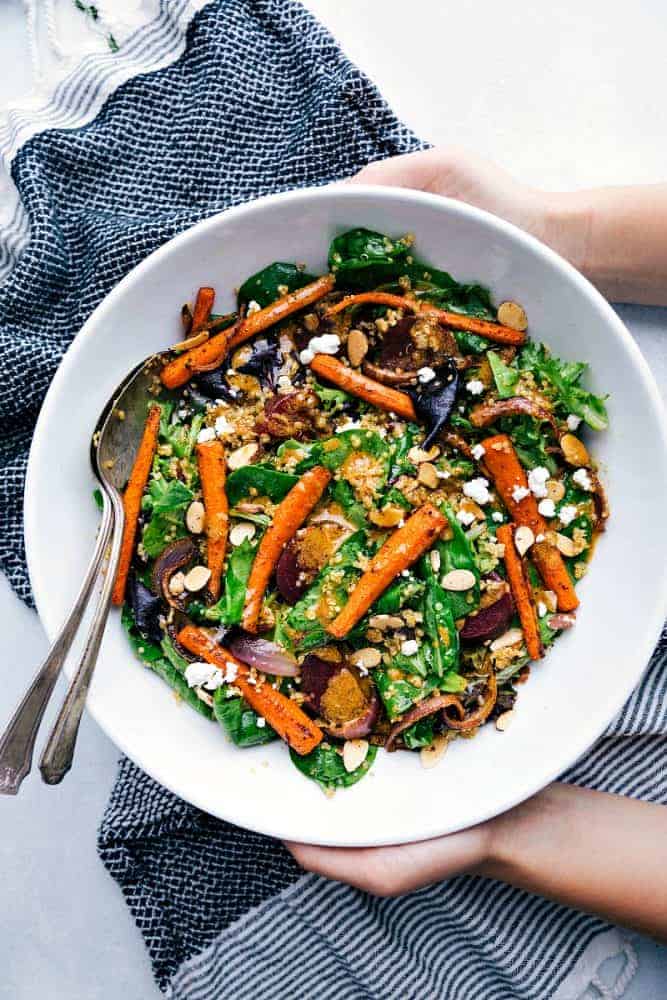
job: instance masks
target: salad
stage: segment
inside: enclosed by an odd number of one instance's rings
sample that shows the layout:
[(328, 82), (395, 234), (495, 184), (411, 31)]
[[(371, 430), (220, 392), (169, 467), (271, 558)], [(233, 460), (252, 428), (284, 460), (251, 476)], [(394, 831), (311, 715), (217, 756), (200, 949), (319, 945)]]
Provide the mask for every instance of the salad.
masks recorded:
[(436, 763), (450, 742), (492, 722), (502, 732), (511, 720), (518, 689), (560, 634), (575, 625), (579, 582), (608, 516), (607, 500), (581, 432), (607, 428), (605, 402), (581, 385), (587, 365), (559, 359), (528, 335), (528, 318), (520, 304), (508, 300), (495, 308), (484, 286), (462, 283), (419, 259), (410, 236), (396, 239), (360, 228), (335, 237), (329, 251), (329, 273), (317, 277), (298, 264), (274, 262), (241, 284), (234, 313), (214, 313), (214, 288), (200, 288), (193, 306), (182, 307), (183, 338), (163, 360), (147, 409), (145, 429), (124, 495), (126, 523), (114, 595), (127, 635), (139, 658), (197, 712), (218, 724), (239, 748), (285, 740), (294, 766), (328, 792), (354, 784), (369, 772), (379, 749), (418, 751), (425, 767)]

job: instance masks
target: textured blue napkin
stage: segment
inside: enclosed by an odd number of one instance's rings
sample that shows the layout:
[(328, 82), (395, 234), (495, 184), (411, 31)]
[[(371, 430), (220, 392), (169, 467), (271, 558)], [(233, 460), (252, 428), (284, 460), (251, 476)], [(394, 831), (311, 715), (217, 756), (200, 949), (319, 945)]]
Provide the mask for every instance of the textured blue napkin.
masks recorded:
[[(125, 83), (90, 126), (75, 131), (53, 130), (34, 138), (16, 158), (13, 175), (31, 219), (32, 237), (10, 279), (0, 289), (0, 344), (2, 351), (0, 467), (0, 561), (21, 597), (31, 600), (22, 543), (21, 500), (28, 446), (39, 407), (63, 352), (88, 315), (125, 273), (171, 236), (210, 214), (258, 195), (349, 176), (369, 160), (415, 149), (421, 144), (394, 116), (370, 82), (343, 56), (333, 39), (293, 0), (222, 0), (204, 9), (191, 26), (185, 55), (168, 69)], [(301, 874), (285, 850), (270, 839), (229, 826), (180, 801), (124, 759), (100, 832), (99, 849), (105, 865), (120, 885), (150, 951), (158, 984), (174, 998), (331, 998), (337, 1000), (446, 997), (455, 1000), (530, 1000), (550, 997), (594, 935), (606, 928), (602, 922), (494, 883), (462, 877), (398, 900), (379, 900), (340, 885)], [(644, 685), (591, 754), (572, 771), (569, 780), (661, 801), (667, 798), (664, 760), (667, 702), (661, 672), (657, 655)]]

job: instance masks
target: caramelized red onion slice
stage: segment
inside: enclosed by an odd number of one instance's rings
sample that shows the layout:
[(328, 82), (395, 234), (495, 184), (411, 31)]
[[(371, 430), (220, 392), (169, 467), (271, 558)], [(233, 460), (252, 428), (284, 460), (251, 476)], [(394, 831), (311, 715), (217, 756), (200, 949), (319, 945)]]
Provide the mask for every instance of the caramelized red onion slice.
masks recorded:
[(550, 616), (547, 621), (549, 628), (556, 630), (562, 630), (570, 628), (574, 626), (576, 622), (576, 616), (572, 613), (559, 613)]
[(444, 710), (450, 707), (454, 708), (462, 720), (466, 714), (458, 696), (451, 694), (435, 695), (420, 702), (407, 712), (398, 723), (393, 726), (385, 743), (385, 749), (390, 752), (396, 750), (395, 743), (401, 733), (418, 721), (437, 712), (442, 710), (444, 716)]
[(399, 386), (412, 385), (416, 384), (418, 377), (418, 370), (392, 371), (371, 362), (364, 361), (362, 368), (363, 373), (377, 381), (388, 386)]
[(265, 639), (242, 633), (234, 638), (228, 645), (229, 650), (240, 660), (249, 666), (254, 667), (264, 673), (285, 677), (295, 677), (298, 672), (297, 662), (291, 655), (275, 643)]
[(181, 599), (170, 592), (169, 585), (172, 576), (196, 557), (197, 553), (197, 548), (191, 539), (186, 537), (174, 541), (168, 545), (156, 559), (152, 573), (152, 583), (154, 591), (163, 597), (170, 606), (180, 610), (183, 606)]
[(474, 712), (463, 718), (453, 719), (445, 709), (442, 716), (449, 727), (458, 731), (467, 731), (476, 728), (484, 722), (491, 713), (495, 705), (497, 698), (497, 682), (495, 674), (491, 672), (488, 677), (486, 694), (483, 702)]
[(476, 406), (470, 413), (470, 420), (475, 427), (483, 428), (493, 423), (498, 419), (505, 416), (528, 415), (540, 421), (547, 422), (552, 426), (557, 437), (561, 434), (558, 422), (550, 411), (532, 400), (525, 397), (517, 396), (506, 399), (496, 400)]

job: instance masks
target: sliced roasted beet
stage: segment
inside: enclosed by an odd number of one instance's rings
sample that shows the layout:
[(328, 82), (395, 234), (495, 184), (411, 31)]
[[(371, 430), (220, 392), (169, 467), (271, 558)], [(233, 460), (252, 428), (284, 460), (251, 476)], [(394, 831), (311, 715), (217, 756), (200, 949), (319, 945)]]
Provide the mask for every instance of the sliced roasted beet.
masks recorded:
[(255, 376), (263, 387), (268, 387), (275, 389), (280, 369), (283, 363), (283, 356), (279, 344), (263, 338), (253, 342), (250, 356), (246, 362), (238, 367), (237, 371), (243, 374)]
[(353, 739), (365, 737), (371, 730), (379, 715), (380, 705), (374, 684), (368, 676), (362, 676), (360, 670), (344, 661), (330, 662), (310, 653), (301, 664), (301, 687), (307, 706), (325, 720), (323, 727), (331, 736), (341, 739)]
[(298, 558), (299, 552), (298, 540), (294, 538), (285, 546), (276, 568), (276, 585), (281, 595), (288, 604), (293, 605), (299, 601), (308, 586), (306, 575), (300, 566)]
[(382, 338), (377, 364), (381, 368), (392, 370), (399, 368), (405, 370), (419, 367), (414, 364), (415, 346), (410, 334), (415, 322), (415, 316), (406, 316), (398, 321), (395, 325), (390, 326)]
[(127, 594), (127, 601), (131, 610), (137, 629), (148, 639), (155, 642), (161, 642), (163, 634), (159, 624), (159, 618), (163, 606), (161, 598), (153, 594), (138, 578), (133, 572), (128, 579)]
[(276, 567), (276, 582), (279, 592), (290, 605), (296, 604), (320, 570), (327, 564), (341, 542), (352, 530), (350, 525), (342, 518), (335, 520), (336, 515), (329, 515), (329, 519), (323, 520), (327, 516), (323, 513), (304, 530), (301, 530), (285, 547)]
[(450, 358), (438, 368), (435, 378), (428, 382), (408, 391), (413, 403), (418, 417), (426, 423), (428, 430), (427, 436), (421, 446), (426, 451), (438, 437), (448, 421), (455, 402), (459, 381), (458, 371), (455, 362)]
[(157, 558), (154, 565), (152, 575), (152, 583), (155, 593), (160, 594), (173, 608), (182, 609), (182, 602), (169, 590), (169, 584), (173, 575), (194, 559), (197, 554), (197, 548), (189, 537), (176, 540), (168, 545)]
[(510, 593), (506, 592), (494, 603), (467, 617), (459, 635), (463, 642), (481, 642), (493, 639), (505, 632), (509, 626), (514, 613), (514, 603)]
[(198, 373), (191, 385), (193, 391), (208, 400), (222, 399), (229, 402), (237, 402), (241, 395), (239, 390), (229, 385), (226, 378), (227, 365), (224, 361), (223, 364), (211, 371)]
[(302, 440), (314, 436), (316, 430), (315, 422), (319, 412), (319, 400), (314, 391), (307, 387), (284, 395), (276, 395), (266, 401), (264, 414), (256, 421), (256, 429), (259, 434), (265, 433), (274, 438), (281, 439), (293, 438), (297, 440)]

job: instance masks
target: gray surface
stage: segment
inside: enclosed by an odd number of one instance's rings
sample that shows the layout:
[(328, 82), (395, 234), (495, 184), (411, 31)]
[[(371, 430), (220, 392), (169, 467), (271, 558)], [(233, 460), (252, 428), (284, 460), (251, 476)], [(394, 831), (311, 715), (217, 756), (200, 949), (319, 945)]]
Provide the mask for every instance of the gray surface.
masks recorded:
[[(424, 54), (422, 44), (401, 44), (419, 26), (419, 17), (404, 23), (402, 0), (367, 0), (361, 9), (354, 0), (309, 0), (308, 6), (324, 17), (359, 63), (369, 69), (406, 118), (437, 142), (449, 141), (452, 136), (478, 146), (537, 183), (544, 180), (556, 187), (585, 183), (659, 179), (666, 159), (663, 88), (654, 84), (651, 74), (662, 73), (662, 58), (647, 58), (641, 44), (629, 44), (626, 29), (651, 48), (659, 45), (667, 22), (667, 8), (648, 0), (627, 21), (627, 6), (617, 0), (564, 0), (553, 8), (519, 3), (510, 8), (490, 0), (442, 6), (437, 0), (416, 0), (422, 18), (442, 19), (442, 28), (419, 36), (428, 47), (444, 37), (476, 35), (475, 52), (484, 51), (474, 67), (456, 73), (456, 60), (466, 59), (464, 48), (450, 47), (450, 80), (474, 89), (469, 103), (451, 102), (446, 115), (440, 106), (443, 61)], [(142, 942), (116, 885), (107, 876), (95, 853), (96, 829), (115, 773), (116, 749), (92, 721), (84, 717), (75, 768), (60, 787), (44, 788), (37, 773), (27, 779), (18, 799), (0, 799), (0, 850), (4, 880), (0, 916), (1, 1000), (149, 1000), (157, 995)], [(46, 646), (37, 618), (16, 600), (0, 576), (0, 659), (4, 673), (0, 725), (4, 724)], [(0, 102), (24, 90), (29, 74), (20, 0), (0, 2)], [(664, 348), (666, 312), (631, 308), (624, 310), (664, 392), (667, 381), (667, 353)], [(626, 1000), (657, 1000), (667, 994), (667, 949), (637, 937), (640, 971), (625, 995)], [(558, 73), (539, 73), (539, 98), (532, 89), (527, 101), (526, 76), (548, 59), (545, 38), (562, 47)], [(562, 151), (561, 159), (544, 151), (544, 137), (532, 142), (540, 123), (548, 122), (550, 142)], [(512, 63), (501, 41), (516, 38), (520, 32), (520, 59)], [(71, 16), (71, 5), (56, 3), (58, 14)], [(479, 24), (487, 25), (483, 39), (478, 36)], [(603, 33), (589, 44), (590, 32)], [(622, 84), (616, 70), (623, 65)], [(400, 43), (400, 66), (395, 58)]]

